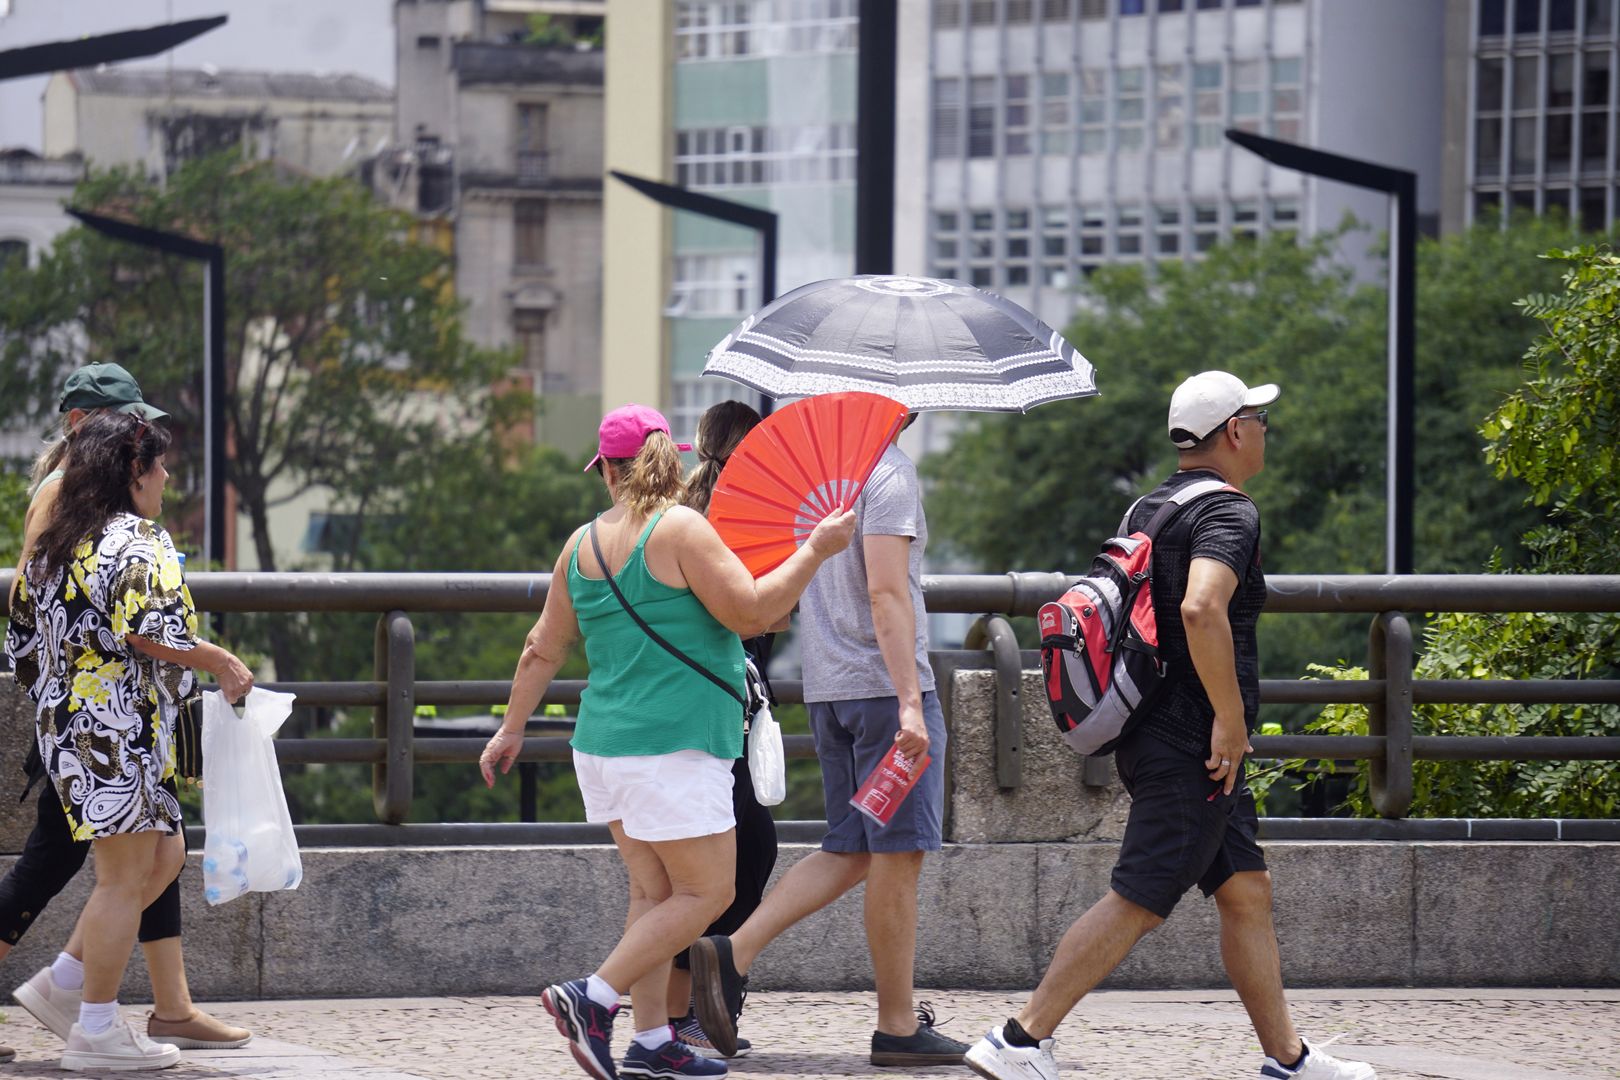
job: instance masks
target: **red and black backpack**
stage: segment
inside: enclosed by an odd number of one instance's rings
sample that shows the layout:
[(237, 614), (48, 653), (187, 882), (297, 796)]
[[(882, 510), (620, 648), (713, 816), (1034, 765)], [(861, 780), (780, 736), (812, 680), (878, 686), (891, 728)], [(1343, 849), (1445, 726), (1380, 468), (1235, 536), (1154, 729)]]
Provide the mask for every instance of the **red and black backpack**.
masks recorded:
[[(1152, 555), (1154, 539), (1183, 508), (1200, 497), (1222, 491), (1243, 495), (1241, 491), (1217, 479), (1188, 484), (1173, 493), (1140, 531), (1107, 539), (1087, 576), (1080, 578), (1059, 600), (1043, 605), (1038, 613), (1042, 664), (1050, 706), (1066, 744), (1082, 755), (1106, 755), (1146, 715), (1164, 686), (1167, 670), (1159, 655), (1159, 638), (1152, 591)], [(1126, 533), (1135, 503), (1121, 521), (1119, 533)]]

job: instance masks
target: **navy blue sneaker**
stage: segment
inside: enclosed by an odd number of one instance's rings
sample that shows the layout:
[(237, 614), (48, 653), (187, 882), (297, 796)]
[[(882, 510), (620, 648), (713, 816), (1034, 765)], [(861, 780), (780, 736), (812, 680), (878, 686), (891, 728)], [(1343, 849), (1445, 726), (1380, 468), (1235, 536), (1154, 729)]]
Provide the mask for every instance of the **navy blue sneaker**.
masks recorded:
[(586, 979), (577, 979), (565, 983), (548, 986), (540, 996), (542, 1007), (554, 1018), (558, 1031), (569, 1040), (571, 1052), (579, 1065), (590, 1075), (600, 1080), (617, 1080), (610, 1044), (613, 1020), (620, 1007), (605, 1008), (592, 1001), (586, 993)]
[(627, 1080), (672, 1080), (685, 1077), (723, 1077), (729, 1072), (723, 1062), (701, 1056), (692, 1047), (672, 1039), (656, 1049), (650, 1050), (633, 1041), (619, 1067), (619, 1075)]

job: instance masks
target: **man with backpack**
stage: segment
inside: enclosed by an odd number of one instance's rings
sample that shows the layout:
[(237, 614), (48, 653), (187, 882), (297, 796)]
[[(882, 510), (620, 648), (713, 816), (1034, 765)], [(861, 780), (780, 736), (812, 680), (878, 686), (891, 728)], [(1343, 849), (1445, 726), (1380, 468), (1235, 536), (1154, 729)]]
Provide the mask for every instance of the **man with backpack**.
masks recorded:
[[(1279, 953), (1272, 921), (1270, 877), (1257, 838), (1259, 818), (1242, 769), (1259, 706), (1256, 624), (1265, 600), (1258, 509), (1240, 489), (1264, 467), (1268, 407), (1281, 393), (1272, 383), (1251, 388), (1227, 372), (1207, 371), (1185, 380), (1172, 395), (1167, 426), (1179, 453), (1179, 470), (1130, 508), (1119, 532), (1123, 538), (1147, 528), (1152, 538), (1151, 591), (1164, 679), (1148, 707), (1133, 714), (1114, 745), (1117, 768), (1133, 800), (1110, 891), (1068, 929), (1039, 987), (1021, 1012), (990, 1032), (967, 1052), (966, 1064), (988, 1080), (1059, 1080), (1052, 1033), (1079, 1001), (1121, 962), (1138, 941), (1167, 918), (1182, 895), (1195, 884), (1218, 904), (1223, 964), (1252, 1021), (1265, 1055), (1259, 1075), (1277, 1080), (1375, 1080), (1371, 1066), (1339, 1060), (1307, 1044), (1294, 1029), (1283, 991)], [(1190, 499), (1182, 489), (1201, 483), (1205, 489)], [(1167, 503), (1182, 505), (1156, 517)]]

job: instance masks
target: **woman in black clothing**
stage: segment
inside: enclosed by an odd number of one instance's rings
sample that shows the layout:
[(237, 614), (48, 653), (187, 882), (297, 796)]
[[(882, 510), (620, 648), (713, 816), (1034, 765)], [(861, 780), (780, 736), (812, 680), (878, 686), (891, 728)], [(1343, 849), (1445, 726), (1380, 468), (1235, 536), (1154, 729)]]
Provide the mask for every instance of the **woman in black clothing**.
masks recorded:
[[(734, 760), (733, 791), (737, 848), (734, 901), (704, 934), (728, 934), (740, 927), (759, 905), (776, 862), (778, 851), (775, 823), (770, 811), (756, 800), (746, 753)], [(684, 504), (706, 515), (711, 494), (725, 464), (745, 435), (762, 421), (758, 413), (743, 402), (725, 401), (707, 409), (700, 420), (694, 444), (700, 463), (688, 479)], [(706, 1056), (721, 1056), (703, 1032), (689, 1006), (685, 1016), (671, 1018), (680, 1040)], [(674, 958), (668, 997), (669, 1003), (690, 1002), (689, 954), (683, 951)], [(764, 679), (775, 633), (768, 633), (743, 642), (748, 657)], [(747, 1052), (748, 1040), (739, 1039), (737, 1057)], [(786, 620), (772, 631), (788, 628)]]

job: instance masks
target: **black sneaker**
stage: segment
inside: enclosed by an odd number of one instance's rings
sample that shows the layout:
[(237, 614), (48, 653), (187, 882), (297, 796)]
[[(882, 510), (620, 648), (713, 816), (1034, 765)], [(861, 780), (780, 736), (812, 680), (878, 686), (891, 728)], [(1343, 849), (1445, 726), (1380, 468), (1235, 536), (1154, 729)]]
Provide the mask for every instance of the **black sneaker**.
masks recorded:
[(698, 1020), (715, 1049), (724, 1057), (732, 1057), (738, 1054), (737, 1021), (741, 1014), (746, 996), (747, 978), (739, 974), (734, 966), (730, 938), (723, 935), (712, 935), (700, 938), (691, 946), (690, 955), (694, 1010)]
[(874, 1031), (871, 1042), (870, 1063), (875, 1066), (905, 1066), (958, 1065), (963, 1064), (968, 1045), (945, 1036), (934, 1028), (935, 1016), (930, 1005), (922, 1001), (917, 1008), (919, 1024), (915, 1032), (908, 1036), (897, 1036)]

